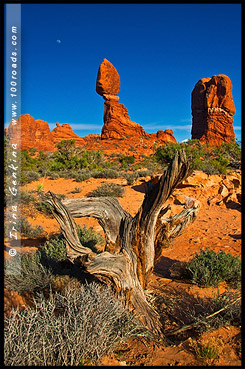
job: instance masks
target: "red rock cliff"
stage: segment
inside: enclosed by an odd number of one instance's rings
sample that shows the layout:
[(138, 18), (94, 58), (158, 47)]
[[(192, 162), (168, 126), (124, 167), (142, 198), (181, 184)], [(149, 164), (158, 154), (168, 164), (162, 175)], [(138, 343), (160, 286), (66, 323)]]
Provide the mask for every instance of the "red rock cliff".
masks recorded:
[(24, 149), (28, 149), (33, 147), (41, 151), (53, 151), (55, 147), (54, 141), (47, 122), (39, 119), (34, 121), (34, 118), (28, 114), (18, 116), (20, 117), (16, 120), (16, 124), (14, 124), (14, 120), (12, 120), (8, 128), (8, 135), (11, 141), (18, 144), (19, 149), (23, 150)]
[(212, 78), (204, 78), (198, 81), (192, 92), (191, 100), (192, 116), (193, 116), (192, 123), (192, 139), (198, 139), (203, 143), (207, 143), (211, 145), (219, 146), (224, 142), (230, 142), (235, 139), (235, 135), (233, 127), (233, 116), (235, 113), (235, 108), (232, 95), (232, 87), (231, 80), (225, 75), (221, 74), (212, 76)]

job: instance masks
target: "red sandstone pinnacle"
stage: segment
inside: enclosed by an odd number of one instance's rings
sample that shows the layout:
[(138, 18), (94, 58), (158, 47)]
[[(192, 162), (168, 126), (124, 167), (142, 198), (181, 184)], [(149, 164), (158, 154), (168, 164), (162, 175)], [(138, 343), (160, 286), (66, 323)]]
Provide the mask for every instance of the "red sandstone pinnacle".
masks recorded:
[(128, 110), (124, 106), (124, 105), (115, 100), (105, 100), (104, 105), (104, 125), (102, 128), (101, 139), (119, 139), (123, 138), (127, 136), (146, 136), (148, 135), (140, 125), (130, 120), (130, 118), (128, 114)]
[(207, 143), (211, 145), (220, 146), (224, 142), (230, 142), (235, 139), (235, 135), (233, 127), (233, 116), (235, 113), (235, 108), (232, 95), (232, 84), (230, 78), (222, 74), (212, 76), (212, 78), (204, 78), (199, 80), (192, 91), (192, 103), (191, 105), (193, 118), (192, 125), (192, 139), (198, 139), (203, 143)]
[(99, 68), (97, 76), (96, 85), (96, 91), (99, 95), (103, 96), (105, 94), (113, 95), (117, 95), (119, 93), (120, 89), (120, 77), (115, 67), (106, 59), (104, 59)]
[(103, 119), (104, 123), (101, 134), (101, 139), (122, 139), (130, 136), (137, 137), (148, 137), (157, 140), (161, 143), (170, 142), (177, 142), (175, 139), (171, 130), (160, 131), (156, 134), (148, 134), (139, 124), (132, 121), (129, 116), (128, 111), (124, 105), (119, 103), (119, 97), (115, 95), (120, 91), (120, 78), (118, 73), (112, 64), (107, 60), (105, 58), (99, 68), (96, 85), (96, 92), (104, 97), (104, 114)]

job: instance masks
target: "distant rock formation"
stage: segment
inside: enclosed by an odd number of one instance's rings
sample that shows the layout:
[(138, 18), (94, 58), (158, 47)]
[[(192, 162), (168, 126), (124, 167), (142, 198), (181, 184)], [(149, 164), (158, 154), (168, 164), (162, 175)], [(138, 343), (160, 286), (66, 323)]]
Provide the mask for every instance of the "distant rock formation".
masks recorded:
[[(97, 76), (96, 87), (96, 92), (104, 98), (104, 115), (103, 117), (104, 123), (101, 134), (101, 139), (120, 139), (128, 137), (126, 136), (143, 137), (154, 137), (149, 134), (138, 123), (132, 122), (124, 105), (119, 103), (119, 96), (115, 96), (120, 92), (120, 77), (115, 67), (106, 59), (104, 59), (99, 68)], [(165, 131), (158, 131), (158, 133), (153, 135), (157, 135), (157, 139), (162, 143), (169, 142), (177, 142), (175, 139), (171, 130), (167, 130)]]
[(72, 127), (68, 124), (67, 123), (60, 125), (57, 121), (56, 125), (51, 134), (52, 134), (53, 140), (55, 144), (56, 144), (62, 140), (67, 140), (74, 139), (76, 140), (76, 144), (84, 144), (84, 140), (83, 138), (78, 136), (77, 134), (73, 132)]
[(76, 145), (83, 145), (85, 141), (74, 132), (69, 124), (63, 124), (61, 125), (57, 122), (55, 127), (51, 133), (49, 126), (47, 122), (39, 119), (35, 120), (32, 116), (28, 114), (23, 114), (25, 115), (20, 115), (15, 124), (15, 120), (12, 120), (9, 126), (5, 131), (5, 135), (8, 135), (11, 141), (17, 143), (20, 150), (32, 148), (35, 148), (40, 151), (55, 151), (55, 145), (62, 140), (76, 139)]
[(35, 121), (32, 116), (28, 114), (23, 114), (25, 115), (20, 115), (18, 119), (14, 120), (12, 118), (10, 125), (9, 125), (7, 134), (12, 142), (17, 143), (18, 147), (20, 150), (32, 148), (35, 148), (40, 151), (53, 151), (55, 147), (54, 141), (49, 126), (47, 122), (39, 119)]
[(235, 139), (235, 135), (233, 127), (233, 116), (235, 113), (235, 108), (232, 95), (232, 84), (230, 78), (222, 74), (212, 76), (212, 78), (204, 78), (199, 80), (196, 84), (192, 92), (191, 100), (192, 116), (193, 116), (192, 123), (192, 139), (198, 139), (203, 143), (207, 143), (216, 146), (220, 146), (224, 142), (230, 142)]

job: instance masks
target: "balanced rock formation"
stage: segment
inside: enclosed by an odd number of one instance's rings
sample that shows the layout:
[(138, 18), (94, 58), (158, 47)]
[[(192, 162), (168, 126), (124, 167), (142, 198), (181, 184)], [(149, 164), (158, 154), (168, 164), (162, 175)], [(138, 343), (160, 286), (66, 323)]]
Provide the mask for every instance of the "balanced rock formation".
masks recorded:
[(25, 149), (34, 148), (40, 151), (53, 151), (55, 147), (54, 141), (49, 126), (47, 122), (39, 119), (35, 121), (32, 116), (28, 114), (23, 114), (25, 115), (20, 115), (18, 119), (12, 119), (10, 124), (8, 128), (7, 134), (9, 137), (11, 142), (16, 143), (18, 148), (21, 150)]
[(119, 93), (120, 89), (120, 77), (115, 67), (106, 59), (104, 59), (99, 68), (97, 76), (96, 85), (96, 91), (99, 95), (103, 96), (105, 94), (109, 94), (116, 95)]
[(199, 80), (196, 84), (192, 92), (191, 101), (192, 114), (193, 118), (192, 123), (192, 139), (199, 139), (201, 143), (207, 143), (211, 145), (219, 146), (224, 142), (230, 142), (235, 139), (235, 135), (233, 127), (233, 116), (235, 113), (235, 108), (232, 95), (232, 84), (230, 78), (222, 74), (212, 76), (212, 78), (204, 78)]
[(71, 126), (70, 125), (66, 123), (61, 125), (57, 122), (56, 125), (51, 134), (52, 134), (53, 140), (55, 144), (56, 144), (62, 140), (69, 140), (74, 139), (76, 140), (76, 144), (84, 144), (84, 139), (80, 137), (73, 131)]
[[(132, 121), (129, 116), (128, 111), (124, 105), (119, 103), (119, 96), (115, 96), (120, 92), (120, 77), (115, 67), (106, 59), (104, 59), (99, 68), (96, 83), (96, 92), (104, 98), (104, 115), (103, 117), (104, 123), (101, 134), (101, 139), (120, 139), (128, 137), (126, 136), (141, 137), (153, 137), (144, 130), (142, 126)], [(155, 137), (162, 143), (169, 142), (176, 142), (171, 130), (158, 131), (158, 134), (151, 134), (159, 137)]]

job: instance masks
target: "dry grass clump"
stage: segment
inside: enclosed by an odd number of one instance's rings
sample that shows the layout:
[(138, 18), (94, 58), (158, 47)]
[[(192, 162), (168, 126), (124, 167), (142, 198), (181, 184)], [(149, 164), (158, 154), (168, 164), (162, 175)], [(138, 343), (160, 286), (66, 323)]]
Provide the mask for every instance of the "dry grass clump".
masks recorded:
[(89, 361), (96, 364), (99, 358), (104, 355), (130, 337), (138, 335), (147, 335), (145, 328), (129, 313), (125, 309), (119, 300), (115, 300), (108, 288), (101, 288), (100, 284), (92, 283), (76, 288), (69, 284), (63, 293), (57, 292), (51, 293), (46, 300), (41, 293), (34, 301), (34, 307), (23, 311), (13, 310), (11, 316), (5, 318), (5, 342), (4, 349), (6, 366), (77, 366)]
[(4, 278), (5, 286), (8, 288), (19, 293), (26, 291), (31, 293), (42, 290), (51, 286), (53, 277), (51, 272), (47, 267), (43, 266), (40, 259), (41, 257), (40, 253), (35, 252), (33, 253), (18, 254), (12, 259), (7, 259), (5, 262), (5, 280)]
[(192, 340), (190, 340), (190, 347), (191, 351), (195, 354), (197, 358), (204, 359), (207, 365), (211, 365), (214, 361), (216, 359), (218, 359), (222, 352), (224, 344), (223, 341), (215, 337), (209, 337), (208, 339), (206, 338), (202, 338), (196, 341)]

